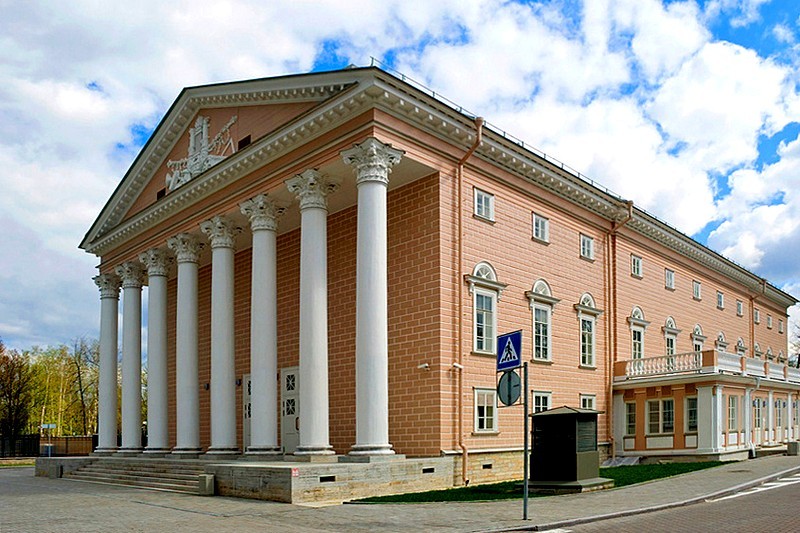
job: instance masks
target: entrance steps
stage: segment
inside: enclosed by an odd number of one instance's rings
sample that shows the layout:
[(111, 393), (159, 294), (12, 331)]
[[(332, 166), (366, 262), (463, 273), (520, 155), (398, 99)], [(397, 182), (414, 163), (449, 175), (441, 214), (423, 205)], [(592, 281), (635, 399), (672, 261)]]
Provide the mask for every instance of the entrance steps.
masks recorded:
[(199, 476), (204, 473), (204, 462), (200, 461), (142, 458), (107, 458), (101, 457), (89, 464), (64, 474), (64, 479), (89, 482), (129, 486), (145, 489), (187, 493), (196, 495), (201, 493)]

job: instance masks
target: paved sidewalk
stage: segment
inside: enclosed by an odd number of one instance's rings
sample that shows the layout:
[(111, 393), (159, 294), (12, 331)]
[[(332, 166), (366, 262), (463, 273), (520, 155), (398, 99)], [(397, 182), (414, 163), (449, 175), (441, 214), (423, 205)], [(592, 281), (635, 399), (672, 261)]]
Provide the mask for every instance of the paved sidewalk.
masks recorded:
[(19, 532), (96, 532), (113, 530), (136, 531), (235, 531), (328, 532), (388, 532), (433, 531), (450, 532), (505, 531), (554, 528), (597, 519), (604, 515), (616, 516), (682, 505), (742, 489), (800, 470), (800, 457), (774, 456), (733, 464), (630, 487), (592, 493), (530, 499), (529, 521), (522, 521), (522, 500), (470, 503), (405, 504), (350, 504), (318, 508), (231, 498), (197, 496), (34, 477), (32, 468), (0, 468), (0, 533)]

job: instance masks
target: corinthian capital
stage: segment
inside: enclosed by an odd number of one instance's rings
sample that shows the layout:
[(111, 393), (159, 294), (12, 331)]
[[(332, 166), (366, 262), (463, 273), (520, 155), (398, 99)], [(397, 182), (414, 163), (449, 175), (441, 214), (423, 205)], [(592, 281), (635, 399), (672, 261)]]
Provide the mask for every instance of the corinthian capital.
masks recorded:
[(301, 211), (307, 208), (318, 208), (327, 209), (327, 205), (326, 196), (337, 190), (339, 186), (339, 181), (330, 177), (321, 175), (317, 170), (309, 169), (285, 182), (289, 191), (295, 194), (299, 200), (299, 206)]
[(112, 298), (119, 299), (119, 292), (121, 284), (121, 280), (119, 276), (115, 274), (108, 273), (106, 274), (101, 274), (93, 278), (93, 280), (100, 290), (101, 298)]
[(265, 194), (260, 194), (250, 199), (245, 201), (240, 204), (240, 209), (243, 214), (248, 217), (253, 231), (264, 230), (277, 231), (277, 221), (285, 212), (285, 207), (278, 206), (272, 198)]
[(168, 239), (167, 244), (168, 248), (174, 252), (178, 263), (197, 263), (199, 254), (203, 246), (196, 235), (189, 233), (181, 233)]
[(241, 228), (237, 226), (228, 218), (222, 215), (218, 215), (207, 221), (200, 224), (201, 231), (209, 238), (212, 248), (233, 248), (236, 235), (241, 232)]
[(134, 261), (128, 261), (116, 267), (115, 272), (122, 280), (122, 288), (142, 288), (144, 277), (144, 269), (141, 263)]
[(391, 167), (398, 163), (405, 151), (392, 148), (390, 144), (384, 144), (372, 136), (361, 143), (348, 150), (343, 151), (341, 155), (345, 163), (354, 167), (356, 174), (356, 185), (369, 181), (375, 181), (388, 184)]
[(170, 255), (166, 249), (160, 248), (154, 248), (140, 254), (139, 257), (140, 262), (146, 267), (148, 276), (167, 276), (170, 267), (174, 261), (174, 258)]

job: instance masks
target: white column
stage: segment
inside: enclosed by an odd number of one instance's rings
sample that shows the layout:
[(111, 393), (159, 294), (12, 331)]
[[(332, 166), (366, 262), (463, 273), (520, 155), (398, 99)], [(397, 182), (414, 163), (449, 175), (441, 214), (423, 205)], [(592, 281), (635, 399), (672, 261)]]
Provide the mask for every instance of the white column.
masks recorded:
[(211, 445), (207, 452), (211, 454), (225, 454), (238, 453), (236, 426), (237, 419), (235, 389), (234, 314), (234, 253), (235, 235), (240, 229), (235, 226), (232, 221), (223, 216), (217, 216), (201, 224), (201, 229), (210, 239), (212, 251), (211, 329)]
[(327, 195), (336, 190), (338, 184), (312, 170), (308, 170), (285, 182), (289, 190), (298, 196), (301, 215), (299, 357), (299, 381), (302, 385), (299, 394), (299, 444), (295, 455), (315, 455), (334, 454), (329, 442), (327, 294)]
[(388, 408), (388, 338), (387, 269), (387, 189), (391, 167), (399, 162), (403, 152), (392, 148), (373, 138), (369, 138), (362, 143), (342, 153), (344, 163), (354, 166), (358, 193), (356, 288), (356, 440), (349, 453), (353, 455), (379, 455), (394, 454), (389, 439)]
[(167, 275), (173, 259), (164, 248), (153, 248), (139, 255), (139, 261), (147, 267), (148, 283), (148, 292), (147, 381), (147, 416), (148, 440), (145, 453), (163, 454), (169, 452), (168, 433), (168, 396), (167, 361)]
[(277, 219), (286, 211), (264, 193), (240, 204), (241, 212), (248, 217), (252, 230), (251, 313), (250, 337), (251, 421), (250, 443), (247, 449), (247, 454), (280, 454), (278, 443), (277, 336), (277, 250), (276, 243)]
[(750, 447), (753, 440), (752, 429), (752, 389), (748, 388), (745, 391), (744, 400), (744, 404), (741, 409), (741, 413), (744, 431), (744, 444), (749, 447)]
[(200, 452), (199, 427), (198, 341), (198, 256), (202, 245), (194, 234), (182, 233), (169, 239), (167, 245), (176, 254), (177, 264), (176, 353), (176, 445), (172, 453), (180, 455), (192, 455)]
[(119, 293), (121, 280), (116, 274), (102, 274), (93, 278), (100, 290), (101, 298), (99, 382), (98, 415), (98, 446), (95, 452), (108, 453), (116, 451), (117, 447), (117, 398), (118, 378), (117, 374), (118, 336), (118, 313)]
[(768, 391), (768, 399), (767, 412), (768, 416), (766, 430), (766, 441), (770, 443), (774, 442), (776, 437), (775, 426), (775, 411), (774, 398), (773, 391)]
[(141, 263), (130, 261), (117, 267), (116, 272), (122, 279), (123, 295), (122, 383), (122, 445), (119, 452), (138, 452), (142, 451), (141, 440), (142, 421), (141, 415), (141, 296), (144, 273)]

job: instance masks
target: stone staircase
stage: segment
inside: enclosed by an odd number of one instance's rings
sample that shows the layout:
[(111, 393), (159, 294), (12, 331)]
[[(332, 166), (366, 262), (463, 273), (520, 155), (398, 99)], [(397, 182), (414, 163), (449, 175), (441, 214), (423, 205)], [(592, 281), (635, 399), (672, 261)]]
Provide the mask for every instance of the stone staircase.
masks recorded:
[(128, 458), (100, 457), (96, 461), (63, 475), (65, 479), (90, 482), (129, 486), (145, 489), (178, 492), (193, 494), (200, 494), (200, 487), (199, 476), (204, 473), (204, 461), (178, 460), (147, 458)]

